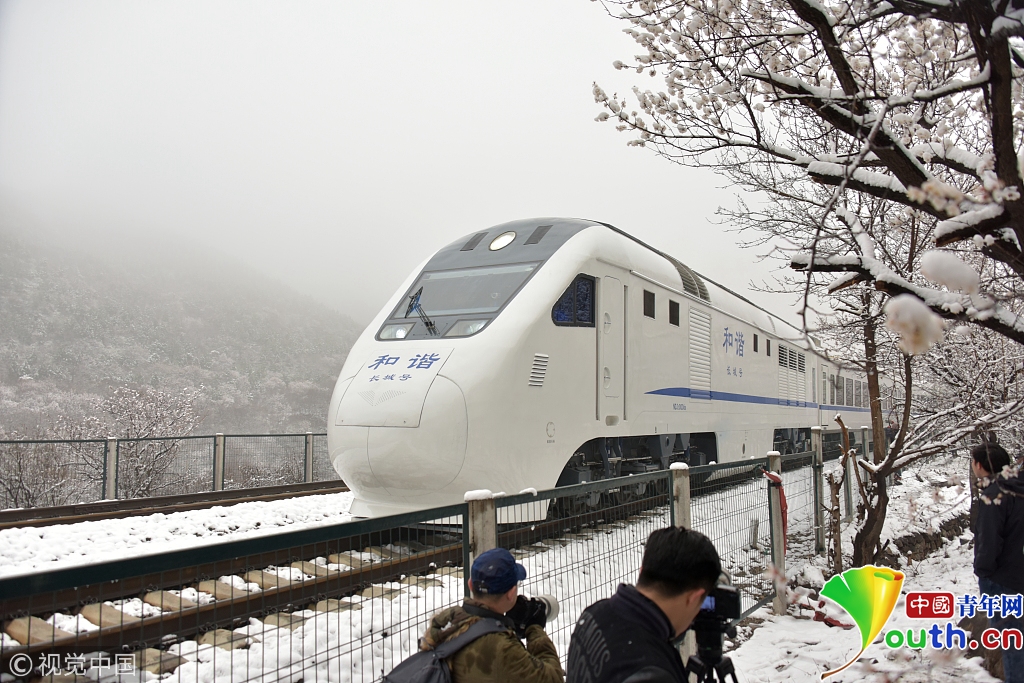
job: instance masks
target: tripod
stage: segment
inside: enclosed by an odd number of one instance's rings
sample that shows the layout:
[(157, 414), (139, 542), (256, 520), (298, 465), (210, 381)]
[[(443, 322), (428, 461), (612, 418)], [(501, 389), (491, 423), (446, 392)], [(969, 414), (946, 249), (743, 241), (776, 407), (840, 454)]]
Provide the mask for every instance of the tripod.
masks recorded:
[(722, 645), (723, 633), (719, 630), (696, 629), (695, 633), (697, 642), (697, 654), (690, 657), (686, 665), (686, 675), (689, 682), (691, 673), (696, 675), (696, 683), (726, 683), (730, 676), (733, 683), (738, 683), (732, 659), (723, 656)]

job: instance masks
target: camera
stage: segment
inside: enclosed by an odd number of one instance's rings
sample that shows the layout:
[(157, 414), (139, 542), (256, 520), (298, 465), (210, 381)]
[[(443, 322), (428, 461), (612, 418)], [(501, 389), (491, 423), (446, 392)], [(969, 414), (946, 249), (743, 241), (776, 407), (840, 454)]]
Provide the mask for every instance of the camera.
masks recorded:
[(695, 621), (695, 625), (701, 620), (705, 622), (713, 621), (723, 623), (740, 618), (741, 613), (740, 594), (736, 588), (730, 585), (719, 583), (714, 588), (711, 593), (705, 597)]
[(546, 620), (547, 624), (556, 619), (559, 613), (559, 602), (555, 597), (547, 594), (545, 594), (532, 598), (531, 600), (539, 602), (543, 604), (545, 610)]
[(691, 673), (696, 675), (697, 683), (725, 682), (730, 676), (736, 682), (735, 670), (729, 657), (723, 657), (723, 639), (726, 634), (732, 639), (737, 634), (732, 622), (739, 619), (742, 611), (739, 591), (729, 583), (729, 577), (723, 573), (712, 591), (706, 595), (700, 609), (691, 626), (696, 636), (697, 654), (688, 660), (686, 667), (688, 681)]
[(545, 594), (535, 597), (527, 597), (523, 595), (519, 595), (515, 604), (505, 615), (513, 621), (517, 634), (521, 638), (526, 638), (526, 629), (531, 623), (541, 626), (554, 620), (559, 615), (559, 604), (557, 599), (553, 596)]

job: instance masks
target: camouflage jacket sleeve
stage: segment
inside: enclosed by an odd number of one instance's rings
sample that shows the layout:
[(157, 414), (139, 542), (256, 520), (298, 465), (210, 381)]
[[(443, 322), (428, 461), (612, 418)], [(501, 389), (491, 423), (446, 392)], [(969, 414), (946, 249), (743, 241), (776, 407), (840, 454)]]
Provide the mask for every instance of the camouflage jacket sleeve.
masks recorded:
[(564, 675), (555, 646), (540, 626), (532, 625), (526, 629), (527, 646), (524, 650), (519, 642), (510, 642), (501, 652), (501, 669), (505, 674), (505, 680), (521, 683), (562, 683)]

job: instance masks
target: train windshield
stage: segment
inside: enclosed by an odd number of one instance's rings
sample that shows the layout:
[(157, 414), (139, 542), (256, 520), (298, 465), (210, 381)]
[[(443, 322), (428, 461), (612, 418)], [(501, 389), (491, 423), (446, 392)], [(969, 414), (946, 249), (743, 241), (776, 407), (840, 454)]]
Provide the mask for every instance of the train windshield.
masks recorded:
[(430, 317), (452, 315), (472, 315), (493, 313), (501, 309), (538, 267), (540, 263), (523, 263), (431, 272), (424, 272), (410, 290), (410, 295), (403, 299), (393, 313), (392, 318), (415, 318), (418, 314), (417, 305), (424, 314)]

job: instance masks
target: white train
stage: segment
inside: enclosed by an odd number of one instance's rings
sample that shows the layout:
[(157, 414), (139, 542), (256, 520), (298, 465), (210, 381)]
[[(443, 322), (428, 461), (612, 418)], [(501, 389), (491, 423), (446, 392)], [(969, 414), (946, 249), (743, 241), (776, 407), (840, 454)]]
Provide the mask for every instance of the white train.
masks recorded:
[(336, 385), (329, 411), (328, 442), (334, 467), (356, 495), (352, 513), (365, 517), (461, 502), (466, 491), (484, 489), (514, 493), (663, 468), (678, 459), (694, 464), (761, 457), (768, 451), (799, 452), (809, 447), (810, 427), (826, 423), (835, 411), (863, 413), (863, 420), (847, 420), (855, 428), (868, 421), (867, 392), (863, 376), (845, 371), (808, 347), (796, 329), (737, 294), (701, 276), (682, 263), (607, 224), (587, 220), (547, 218), (511, 222), (472, 234), (441, 249), (411, 275), (353, 346)]

